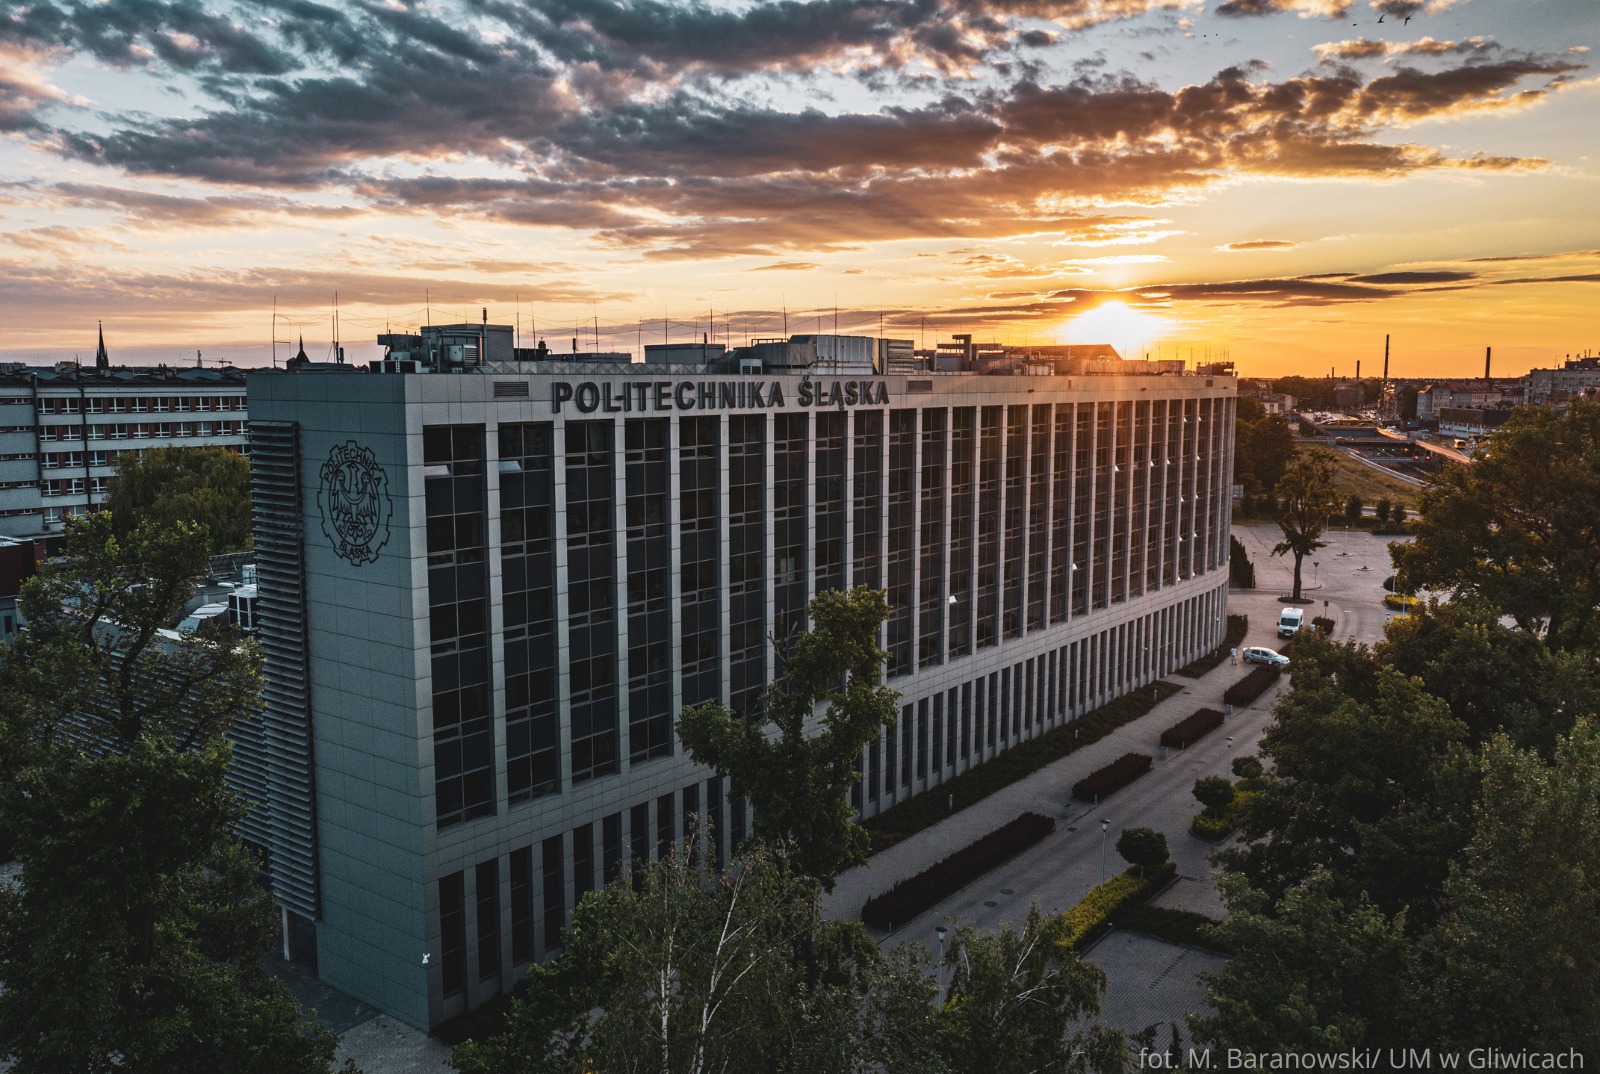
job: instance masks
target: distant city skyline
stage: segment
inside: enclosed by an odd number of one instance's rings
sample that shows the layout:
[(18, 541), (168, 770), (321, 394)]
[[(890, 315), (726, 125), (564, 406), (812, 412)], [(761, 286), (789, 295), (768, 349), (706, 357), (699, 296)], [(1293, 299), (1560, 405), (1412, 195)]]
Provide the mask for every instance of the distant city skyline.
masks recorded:
[(391, 1), (364, 5), (276, 0), (199, 7), (185, 0), (33, 0), (0, 18), (0, 361), (92, 361), (99, 321), (116, 363), (270, 363), (276, 302), (278, 357), (330, 354), (336, 293), (340, 339), (353, 362), (378, 356), (377, 333), (487, 316), (556, 351), (622, 349), (711, 331), (730, 340), (835, 329), (933, 343), (956, 332), (1005, 343), (1109, 343), (1131, 357), (1231, 358), (1244, 376), (1380, 374), (1386, 332), (1394, 377), (1481, 377), (1486, 346), (1501, 376), (1600, 350), (1600, 81), (1590, 49), (1600, 37), (1600, 5), (1590, 0), (992, 0), (824, 0), (770, 3)]

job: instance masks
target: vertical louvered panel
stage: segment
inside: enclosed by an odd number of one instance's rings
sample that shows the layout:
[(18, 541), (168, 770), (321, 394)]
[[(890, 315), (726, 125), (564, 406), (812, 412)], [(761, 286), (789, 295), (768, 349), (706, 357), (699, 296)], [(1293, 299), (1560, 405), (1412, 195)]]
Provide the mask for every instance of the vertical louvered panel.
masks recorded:
[(265, 656), (265, 713), (260, 725), (260, 782), (263, 793), (266, 845), (271, 849), (270, 878), (279, 899), (292, 910), (311, 920), (319, 916), (316, 864), (316, 838), (305, 597), (305, 585), (297, 423), (254, 420), (250, 423), (254, 536), (257, 559), (259, 634)]

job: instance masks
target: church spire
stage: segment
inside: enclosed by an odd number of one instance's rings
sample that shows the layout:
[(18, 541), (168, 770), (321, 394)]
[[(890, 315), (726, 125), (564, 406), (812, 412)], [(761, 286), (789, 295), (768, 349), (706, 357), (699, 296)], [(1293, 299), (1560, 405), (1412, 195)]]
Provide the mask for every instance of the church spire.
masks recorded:
[(298, 370), (305, 366), (310, 360), (304, 351), (303, 338), (303, 333), (299, 338), (299, 347), (297, 352), (286, 364), (286, 368), (292, 370)]
[(95, 368), (102, 371), (109, 369), (109, 360), (104, 341), (103, 332), (103, 322), (96, 322), (99, 326), (99, 336), (98, 345), (95, 358)]

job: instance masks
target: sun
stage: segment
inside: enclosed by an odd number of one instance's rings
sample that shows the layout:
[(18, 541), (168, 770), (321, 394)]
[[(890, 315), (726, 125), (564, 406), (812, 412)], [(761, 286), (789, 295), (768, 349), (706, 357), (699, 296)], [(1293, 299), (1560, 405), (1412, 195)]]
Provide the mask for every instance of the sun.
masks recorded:
[(1144, 346), (1167, 335), (1172, 329), (1170, 321), (1164, 317), (1131, 309), (1122, 301), (1106, 301), (1067, 321), (1063, 327), (1062, 335), (1069, 343), (1088, 344), (1104, 343), (1112, 345), (1127, 358), (1139, 357)]

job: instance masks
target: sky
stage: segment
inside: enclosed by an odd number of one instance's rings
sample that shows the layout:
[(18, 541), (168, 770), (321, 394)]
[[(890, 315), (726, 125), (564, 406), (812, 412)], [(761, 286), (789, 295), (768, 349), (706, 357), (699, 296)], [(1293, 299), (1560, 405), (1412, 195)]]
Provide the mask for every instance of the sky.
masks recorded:
[(0, 361), (88, 361), (101, 324), (114, 362), (265, 365), (296, 350), (327, 359), (336, 334), (352, 362), (381, 356), (376, 334), (487, 317), (561, 353), (714, 337), (731, 344), (810, 331), (886, 335), (928, 346), (957, 332), (1000, 343), (1109, 343), (1131, 357), (1232, 360), (1244, 376), (1380, 374), (1388, 335), (1393, 377), (1481, 376), (1487, 347), (1496, 373), (1511, 377), (1600, 347), (1600, 0), (778, 0), (774, 2), (407, 0), (12, 0), (0, 6)]

